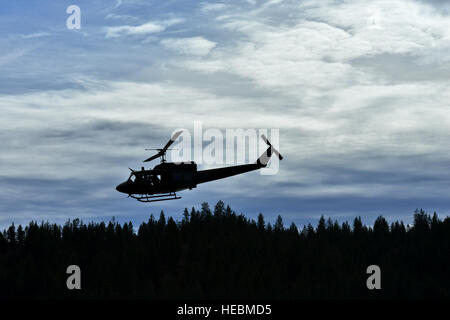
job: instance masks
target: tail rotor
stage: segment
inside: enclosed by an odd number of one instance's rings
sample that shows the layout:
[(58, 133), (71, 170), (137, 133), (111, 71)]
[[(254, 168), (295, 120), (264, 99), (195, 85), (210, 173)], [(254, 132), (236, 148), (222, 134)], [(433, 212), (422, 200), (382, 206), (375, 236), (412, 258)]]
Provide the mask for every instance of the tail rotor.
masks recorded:
[(269, 161), (272, 155), (272, 153), (275, 154), (281, 161), (283, 158), (283, 157), (279, 152), (270, 142), (266, 137), (264, 134), (260, 136), (263, 140), (269, 147), (266, 151), (265, 153), (264, 153), (258, 158), (257, 163), (263, 167), (267, 166), (267, 164)]

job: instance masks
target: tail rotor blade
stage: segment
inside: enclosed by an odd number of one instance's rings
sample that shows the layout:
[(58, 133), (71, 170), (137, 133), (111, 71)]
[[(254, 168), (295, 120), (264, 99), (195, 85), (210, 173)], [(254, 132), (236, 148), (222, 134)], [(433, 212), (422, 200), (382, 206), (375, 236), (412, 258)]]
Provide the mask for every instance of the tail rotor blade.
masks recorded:
[(281, 161), (283, 158), (283, 156), (279, 153), (277, 149), (275, 149), (268, 139), (266, 137), (263, 133), (261, 136), (261, 137), (266, 144), (271, 148), (269, 148), (270, 150), (268, 155), (270, 158), (272, 151)]
[(271, 144), (264, 134), (262, 134), (261, 137), (266, 144), (270, 146), (271, 146)]
[(276, 149), (272, 147), (272, 149), (271, 147), (273, 153), (280, 159), (278, 160), (282, 160), (283, 158), (283, 157)]

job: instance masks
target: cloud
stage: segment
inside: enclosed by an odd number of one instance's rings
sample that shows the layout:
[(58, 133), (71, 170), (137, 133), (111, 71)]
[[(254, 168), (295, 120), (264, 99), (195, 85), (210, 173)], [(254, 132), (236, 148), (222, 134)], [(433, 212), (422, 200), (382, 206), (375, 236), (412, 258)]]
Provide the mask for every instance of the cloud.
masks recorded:
[(137, 26), (132, 26), (128, 25), (107, 27), (103, 29), (106, 35), (106, 38), (115, 38), (125, 36), (144, 36), (149, 34), (158, 33), (164, 31), (168, 27), (183, 22), (183, 20), (178, 18), (174, 18), (168, 20), (152, 22), (148, 22)]
[(226, 6), (224, 3), (215, 3), (205, 2), (201, 2), (200, 5), (200, 11), (203, 13), (209, 13), (213, 11), (220, 11), (227, 7)]
[(266, 2), (263, 5), (264, 7), (269, 6), (277, 5), (283, 2), (285, 0), (270, 0)]
[[(345, 1), (335, 6), (313, 6), (305, 9), (305, 15), (310, 19), (320, 20), (336, 28), (347, 30), (349, 34), (348, 39), (337, 39), (338, 58), (345, 59), (351, 59), (363, 55), (375, 55), (383, 53), (389, 53), (398, 54), (411, 53), (415, 55), (421, 55), (423, 49), (431, 47), (435, 48), (443, 46), (448, 47), (448, 42), (450, 22), (447, 17), (437, 12), (431, 6), (409, 1), (401, 1), (395, 2), (380, 0), (382, 1), (372, 1), (369, 6), (364, 2), (357, 2)], [(350, 48), (358, 50), (351, 52)]]
[(105, 20), (118, 20), (127, 21), (131, 21), (136, 22), (134, 21), (139, 21), (139, 18), (136, 17), (131, 15), (125, 15), (110, 13), (105, 16)]
[(21, 49), (17, 49), (4, 55), (0, 56), (0, 66), (3, 66), (11, 63), (16, 61), (27, 54), (27, 53), (31, 50), (27, 48), (23, 48)]
[(161, 25), (150, 22), (137, 26), (132, 26), (124, 25), (126, 26), (108, 27), (106, 29), (106, 38), (116, 38), (121, 36), (134, 35), (144, 35), (153, 33), (157, 33), (165, 30), (165, 27)]
[(12, 35), (12, 38), (17, 39), (29, 39), (46, 37), (51, 35), (51, 33), (47, 32), (34, 32), (36, 33), (24, 34)]
[(198, 56), (204, 56), (208, 54), (216, 45), (216, 43), (208, 40), (202, 37), (193, 37), (189, 38), (170, 38), (162, 39), (161, 42), (162, 45), (167, 48), (183, 54)]
[(292, 25), (286, 25), (281, 21), (277, 26), (272, 19), (261, 20), (261, 16), (270, 14), (260, 7), (244, 17), (239, 11), (234, 14), (229, 13), (220, 20), (221, 26), (234, 34), (234, 42), (215, 50), (215, 54), (207, 59), (182, 62), (186, 67), (205, 72), (227, 72), (251, 79), (257, 84), (267, 88), (288, 87), (290, 92), (295, 87), (333, 88), (338, 85), (362, 84), (372, 82), (373, 73), (354, 66), (352, 62), (356, 59), (374, 57), (385, 54), (398, 55), (409, 55), (416, 58), (417, 63), (445, 62), (448, 57), (445, 53), (450, 49), (450, 22), (446, 17), (422, 4), (403, 1), (376, 1), (367, 6), (366, 2), (344, 1), (335, 5), (308, 2), (298, 5), (275, 2), (270, 6), (279, 5), (280, 9), (292, 12), (288, 21)]
[[(276, 207), (283, 212), (293, 210), (279, 203), (280, 199), (289, 204), (294, 199), (308, 204), (310, 213), (327, 208), (320, 199), (331, 199), (328, 204), (338, 201), (342, 209), (349, 208), (343, 199), (352, 199), (364, 207), (363, 199), (383, 201), (387, 198), (406, 202), (413, 197), (417, 199), (441, 199), (448, 188), (449, 175), (443, 174), (450, 157), (442, 151), (450, 147), (448, 130), (450, 118), (441, 106), (448, 102), (449, 82), (438, 87), (431, 84), (400, 85), (396, 87), (357, 87), (335, 90), (333, 106), (312, 111), (307, 109), (283, 109), (273, 108), (280, 100), (276, 95), (253, 97), (224, 96), (208, 92), (207, 88), (197, 89), (184, 84), (89, 81), (84, 83), (85, 89), (56, 90), (29, 94), (0, 96), (4, 116), (0, 120), (1, 134), (4, 139), (0, 161), (4, 170), (0, 179), (8, 191), (0, 197), (4, 213), (14, 206), (14, 199), (22, 194), (33, 193), (26, 206), (22, 206), (19, 217), (25, 220), (37, 217), (59, 216), (63, 207), (67, 213), (63, 220), (77, 213), (82, 216), (115, 215), (141, 209), (119, 197), (113, 187), (128, 176), (127, 166), (134, 168), (146, 157), (144, 147), (157, 147), (165, 142), (173, 128), (191, 129), (192, 122), (202, 120), (205, 127), (280, 128), (280, 150), (285, 157), (277, 176), (244, 175), (203, 186), (192, 192), (182, 193), (185, 199), (175, 207), (196, 204), (203, 199), (230, 199), (244, 207), (249, 204), (241, 197), (254, 201), (270, 196), (273, 202), (264, 206), (266, 212)], [(253, 188), (255, 179), (264, 179), (265, 188)], [(25, 164), (23, 159), (33, 159)]]

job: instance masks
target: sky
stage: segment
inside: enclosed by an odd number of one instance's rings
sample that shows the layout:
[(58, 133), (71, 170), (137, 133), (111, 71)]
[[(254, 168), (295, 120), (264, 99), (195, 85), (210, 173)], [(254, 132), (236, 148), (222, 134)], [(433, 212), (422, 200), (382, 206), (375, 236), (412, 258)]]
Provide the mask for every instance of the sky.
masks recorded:
[[(19, 1), (2, 1), (0, 10), (0, 229), (12, 223), (25, 224), (32, 220), (61, 223), (78, 217), (86, 221), (109, 221), (113, 216), (120, 222), (132, 221), (135, 226), (162, 211), (179, 220), (185, 207), (199, 206), (205, 200), (212, 206), (220, 199), (237, 211), (255, 219), (260, 211), (271, 223), (279, 213), (287, 224), (315, 224), (321, 215), (344, 221), (360, 216), (369, 225), (381, 214), (390, 221), (401, 220), (410, 224), (414, 209), (422, 208), (443, 218), (450, 213), (450, 133), (450, 5), (446, 1), (392, 0), (313, 1), (287, 0), (248, 0), (218, 2), (123, 0)], [(114, 187), (129, 176), (129, 168), (140, 168), (149, 154), (143, 149), (163, 146), (176, 128), (193, 129), (195, 121), (200, 121), (204, 127), (225, 130), (231, 128), (279, 128), (279, 148), (284, 157), (277, 175), (265, 176), (255, 172), (201, 185), (197, 189), (181, 192), (182, 200), (142, 204), (117, 192)], [(77, 4), (81, 13), (81, 29), (68, 29), (66, 8)]]

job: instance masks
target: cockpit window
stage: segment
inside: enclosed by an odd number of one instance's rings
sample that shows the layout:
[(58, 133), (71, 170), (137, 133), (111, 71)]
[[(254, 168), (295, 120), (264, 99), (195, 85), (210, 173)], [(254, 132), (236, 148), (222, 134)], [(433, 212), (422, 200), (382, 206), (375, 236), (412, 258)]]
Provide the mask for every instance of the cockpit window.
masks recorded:
[(135, 181), (136, 177), (136, 176), (132, 174), (131, 176), (130, 174), (129, 180), (133, 182)]

